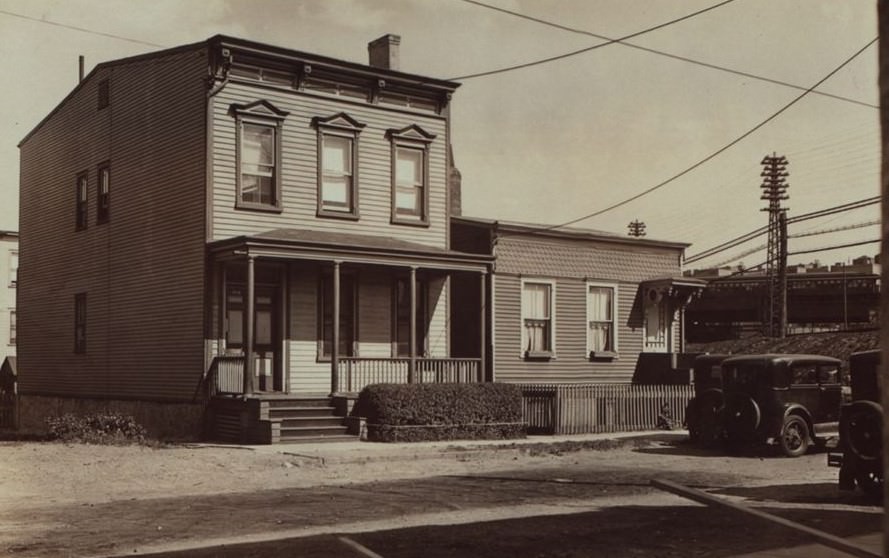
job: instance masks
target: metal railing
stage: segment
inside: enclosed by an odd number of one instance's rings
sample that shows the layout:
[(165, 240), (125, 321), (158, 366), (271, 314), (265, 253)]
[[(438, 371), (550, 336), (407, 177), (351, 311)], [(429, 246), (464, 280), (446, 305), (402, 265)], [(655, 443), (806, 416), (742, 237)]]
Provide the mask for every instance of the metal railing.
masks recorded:
[(659, 417), (668, 417), (676, 428), (683, 424), (686, 405), (693, 396), (693, 387), (689, 385), (580, 384), (523, 384), (523, 417), (531, 433), (569, 434), (650, 430), (658, 427)]

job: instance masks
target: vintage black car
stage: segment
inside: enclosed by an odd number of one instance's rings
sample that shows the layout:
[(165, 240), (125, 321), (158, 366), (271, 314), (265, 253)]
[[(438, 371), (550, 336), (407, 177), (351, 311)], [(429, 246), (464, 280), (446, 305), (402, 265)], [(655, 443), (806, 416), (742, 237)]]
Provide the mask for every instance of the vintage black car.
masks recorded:
[(723, 406), (722, 378), (720, 365), (730, 355), (722, 354), (704, 354), (696, 357), (693, 363), (693, 382), (694, 396), (689, 402), (686, 408), (686, 425), (688, 429), (690, 441), (706, 446), (713, 446), (722, 440), (722, 426), (720, 414)]
[(882, 453), (882, 433), (883, 419), (880, 384), (880, 349), (851, 354), (850, 358), (851, 402), (842, 405), (840, 412), (839, 432), (840, 436), (837, 451), (828, 452), (828, 465), (840, 467), (839, 489), (854, 490), (856, 485), (864, 492), (875, 497), (882, 497), (884, 475)]
[(831, 357), (801, 354), (765, 354), (730, 357), (722, 362), (722, 379), (725, 404), (722, 415), (726, 439), (730, 447), (737, 448), (752, 444), (777, 444), (784, 455), (794, 457), (805, 454), (813, 443), (822, 442), (837, 435), (840, 406), (842, 402), (842, 386), (839, 372), (841, 361)]

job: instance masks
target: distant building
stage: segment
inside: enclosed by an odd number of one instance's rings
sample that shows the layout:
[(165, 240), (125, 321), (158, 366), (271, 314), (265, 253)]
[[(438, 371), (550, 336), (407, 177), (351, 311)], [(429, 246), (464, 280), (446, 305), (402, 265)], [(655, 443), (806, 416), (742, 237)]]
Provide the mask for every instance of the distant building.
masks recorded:
[(7, 356), (16, 356), (16, 348), (17, 326), (16, 302), (19, 250), (19, 234), (14, 231), (0, 231), (0, 362)]
[[(788, 333), (853, 328), (875, 327), (878, 323), (881, 266), (872, 258), (863, 256), (853, 260), (851, 264), (839, 263), (829, 266), (816, 262), (787, 267), (787, 311)], [(687, 271), (686, 275), (708, 280), (708, 287), (700, 298), (692, 302), (687, 309), (687, 339), (692, 342), (734, 338), (759, 331), (765, 322), (768, 309), (768, 285), (765, 271), (744, 271), (722, 268)]]

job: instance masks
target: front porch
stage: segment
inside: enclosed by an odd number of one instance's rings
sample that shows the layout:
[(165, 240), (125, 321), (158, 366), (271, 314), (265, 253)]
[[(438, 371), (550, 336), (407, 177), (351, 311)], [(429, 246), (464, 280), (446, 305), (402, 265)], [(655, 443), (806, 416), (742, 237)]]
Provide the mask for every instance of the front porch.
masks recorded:
[[(365, 386), (376, 383), (431, 383), (482, 382), (486, 380), (487, 284), (491, 257), (441, 250), (392, 239), (307, 231), (285, 230), (216, 242), (209, 246), (211, 297), (207, 351), (207, 385), (211, 407), (209, 431), (217, 438), (262, 443), (291, 439), (344, 435), (350, 404)], [(473, 308), (453, 319), (452, 279), (476, 284)], [(451, 343), (452, 332), (460, 332), (460, 343)], [(464, 341), (467, 331), (476, 338), (472, 344)], [(324, 407), (312, 415), (310, 407)]]

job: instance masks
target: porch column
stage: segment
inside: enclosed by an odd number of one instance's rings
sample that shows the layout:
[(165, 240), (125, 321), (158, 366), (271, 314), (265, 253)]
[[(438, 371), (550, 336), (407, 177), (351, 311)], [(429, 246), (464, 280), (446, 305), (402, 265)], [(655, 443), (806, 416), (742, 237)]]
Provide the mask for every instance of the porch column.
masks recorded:
[(480, 289), (479, 293), (480, 299), (480, 312), (479, 316), (480, 324), (480, 353), (479, 380), (483, 383), (486, 379), (486, 341), (487, 337), (486, 332), (487, 325), (486, 316), (487, 311), (486, 292), (486, 286), (487, 272), (483, 271), (480, 275)]
[(246, 310), (243, 317), (244, 323), (244, 394), (246, 397), (254, 392), (254, 353), (253, 349), (254, 331), (255, 266), (255, 257), (247, 254), (247, 292), (245, 293), (246, 301)]
[(339, 390), (338, 365), (339, 354), (340, 312), (340, 273), (341, 261), (334, 261), (333, 266), (333, 283), (332, 287), (333, 301), (331, 363), (331, 393), (337, 393)]
[(417, 289), (416, 278), (416, 274), (417, 268), (413, 266), (410, 269), (410, 316), (409, 349), (409, 354), (410, 358), (408, 372), (408, 383), (414, 383), (415, 379), (416, 361), (416, 325), (417, 323), (416, 318), (417, 308), (416, 293)]

